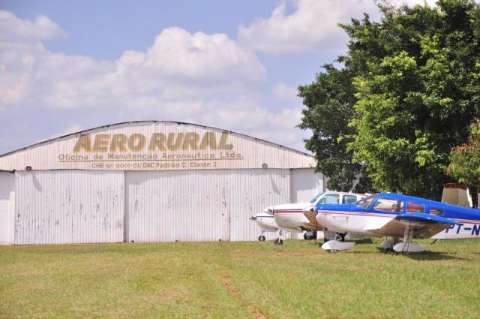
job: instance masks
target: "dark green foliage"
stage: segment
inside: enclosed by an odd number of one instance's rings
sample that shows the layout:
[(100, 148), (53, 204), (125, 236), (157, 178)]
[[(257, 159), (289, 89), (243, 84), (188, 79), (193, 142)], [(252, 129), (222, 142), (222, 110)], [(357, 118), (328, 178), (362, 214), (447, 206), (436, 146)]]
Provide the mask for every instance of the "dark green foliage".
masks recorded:
[(477, 121), (470, 126), (470, 135), (468, 143), (455, 147), (451, 153), (450, 160), (450, 165), (448, 166), (447, 173), (455, 178), (456, 180), (469, 186), (473, 194), (476, 194), (479, 189), (480, 191), (480, 122)]
[(352, 153), (347, 151), (347, 145), (351, 140), (350, 136), (355, 132), (348, 125), (354, 113), (353, 105), (355, 104), (354, 89), (352, 82), (352, 75), (347, 68), (339, 70), (332, 65), (324, 65), (325, 73), (318, 74), (316, 81), (310, 85), (300, 87), (299, 89), (304, 105), (308, 108), (303, 111), (303, 119), (299, 127), (312, 130), (313, 136), (306, 142), (306, 148), (313, 152), (318, 160), (318, 170), (329, 178), (328, 183), (328, 188), (344, 191), (352, 189), (356, 177), (360, 172), (362, 168), (360, 164), (352, 162)]
[[(318, 108), (325, 109), (322, 102), (330, 104), (332, 109), (342, 105), (336, 112), (345, 115), (345, 120), (351, 124), (344, 132), (340, 132), (336, 139), (345, 143), (336, 145), (343, 150), (346, 143), (353, 156), (354, 162), (363, 164), (376, 189), (387, 191), (396, 191), (428, 197), (439, 198), (443, 184), (450, 179), (445, 173), (450, 161), (450, 152), (453, 147), (466, 142), (469, 124), (480, 115), (480, 10), (478, 4), (469, 0), (441, 0), (435, 7), (421, 6), (396, 8), (380, 5), (384, 18), (379, 22), (373, 22), (367, 15), (361, 20), (352, 20), (351, 24), (342, 26), (349, 36), (348, 53), (339, 59), (345, 69), (335, 71), (348, 74), (350, 81), (346, 89), (332, 90), (328, 93), (333, 97), (331, 101), (323, 99), (312, 106), (307, 98), (302, 127), (314, 129), (314, 135), (306, 145), (316, 153), (320, 170), (326, 157), (318, 151), (324, 142), (315, 135), (325, 131), (323, 124), (312, 124), (315, 119), (310, 115), (317, 113)], [(320, 93), (308, 93), (313, 96), (324, 96), (327, 89), (319, 90), (323, 83), (329, 83), (332, 72), (328, 71), (319, 75), (316, 83), (307, 87)], [(304, 87), (299, 89), (301, 97), (308, 90)], [(335, 103), (337, 92), (341, 98)], [(350, 154), (345, 161), (351, 163)], [(349, 112), (345, 112), (347, 104), (350, 108)], [(344, 94), (353, 94), (348, 99)]]

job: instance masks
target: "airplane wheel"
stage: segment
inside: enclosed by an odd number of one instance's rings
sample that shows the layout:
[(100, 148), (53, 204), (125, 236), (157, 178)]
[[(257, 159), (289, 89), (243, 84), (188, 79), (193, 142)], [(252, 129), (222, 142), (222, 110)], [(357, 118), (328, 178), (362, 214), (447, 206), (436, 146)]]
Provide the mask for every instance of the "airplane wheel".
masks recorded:
[(283, 239), (278, 238), (276, 239), (275, 239), (274, 243), (277, 245), (283, 245)]
[(266, 239), (267, 238), (263, 235), (260, 235), (258, 238), (259, 241), (265, 241)]
[(341, 242), (345, 241), (345, 234), (337, 233), (336, 232), (335, 239), (335, 240), (339, 241), (343, 241)]
[(316, 238), (316, 232), (314, 231), (306, 231), (304, 234), (304, 239), (307, 240), (315, 240)]

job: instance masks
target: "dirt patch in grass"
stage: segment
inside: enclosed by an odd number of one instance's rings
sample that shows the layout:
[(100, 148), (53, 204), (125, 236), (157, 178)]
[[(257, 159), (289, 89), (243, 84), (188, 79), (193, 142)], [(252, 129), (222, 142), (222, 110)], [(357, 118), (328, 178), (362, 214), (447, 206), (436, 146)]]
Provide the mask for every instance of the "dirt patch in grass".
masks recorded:
[(235, 251), (232, 254), (232, 260), (251, 259), (256, 258), (260, 260), (262, 258), (275, 256), (276, 257), (304, 257), (324, 255), (325, 253), (319, 249), (313, 249), (311, 250), (303, 250), (297, 251), (293, 250), (279, 251), (272, 255), (272, 252), (254, 252), (256, 251), (249, 252), (241, 251), (243, 252)]
[(149, 294), (144, 297), (147, 300), (151, 302), (166, 302), (178, 299), (180, 299), (183, 297), (181, 293), (175, 289), (166, 289), (168, 290), (163, 290), (155, 293)]
[(322, 251), (318, 250), (317, 251), (311, 250), (307, 250), (305, 251), (285, 251), (279, 252), (275, 255), (282, 257), (297, 257), (316, 256), (322, 255), (324, 254)]
[(254, 305), (249, 304), (243, 299), (238, 290), (234, 285), (230, 276), (226, 275), (225, 275), (221, 278), (224, 286), (228, 292), (230, 296), (238, 302), (243, 308), (247, 309), (249, 313), (250, 313), (257, 319), (266, 319), (268, 318), (259, 308)]

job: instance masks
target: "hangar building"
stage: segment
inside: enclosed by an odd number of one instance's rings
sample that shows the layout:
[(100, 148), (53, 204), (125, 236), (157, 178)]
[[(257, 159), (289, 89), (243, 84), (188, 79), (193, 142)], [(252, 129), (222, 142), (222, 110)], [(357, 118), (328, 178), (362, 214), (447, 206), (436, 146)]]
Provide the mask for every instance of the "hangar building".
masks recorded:
[(270, 205), (307, 200), (324, 188), (323, 176), (314, 172), (315, 161), (312, 156), (289, 148), (252, 137), (217, 128), (177, 122), (152, 121), (121, 123), (95, 128), (41, 142), (0, 156), (0, 244), (50, 244), (73, 243), (190, 241), (235, 241), (256, 240), (260, 229), (248, 218)]

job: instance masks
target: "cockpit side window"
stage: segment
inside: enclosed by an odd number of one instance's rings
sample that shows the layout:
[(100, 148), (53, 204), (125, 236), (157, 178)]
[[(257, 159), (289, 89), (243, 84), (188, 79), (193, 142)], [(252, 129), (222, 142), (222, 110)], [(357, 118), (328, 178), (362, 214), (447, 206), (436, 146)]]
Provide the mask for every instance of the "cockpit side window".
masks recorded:
[(412, 202), (408, 202), (407, 204), (406, 211), (409, 212), (424, 212), (424, 205), (418, 203)]
[(337, 194), (326, 194), (319, 200), (318, 204), (338, 204), (339, 202), (339, 195)]
[(362, 208), (367, 209), (370, 205), (373, 202), (371, 201), (375, 198), (373, 196), (369, 196), (367, 197), (362, 199), (357, 202), (357, 206), (361, 207)]
[(429, 214), (440, 216), (442, 216), (443, 215), (443, 211), (442, 210), (437, 208), (431, 207), (429, 210)]
[(319, 193), (313, 197), (310, 201), (310, 203), (314, 204), (324, 193), (325, 192), (321, 192)]
[(352, 204), (356, 202), (357, 202), (357, 197), (354, 195), (344, 195), (342, 201), (343, 204)]
[(393, 199), (386, 199), (380, 198), (375, 204), (374, 209), (377, 210), (390, 213), (399, 212), (403, 209), (403, 204), (401, 201)]

